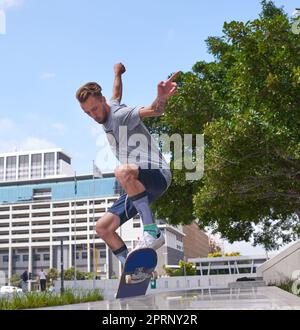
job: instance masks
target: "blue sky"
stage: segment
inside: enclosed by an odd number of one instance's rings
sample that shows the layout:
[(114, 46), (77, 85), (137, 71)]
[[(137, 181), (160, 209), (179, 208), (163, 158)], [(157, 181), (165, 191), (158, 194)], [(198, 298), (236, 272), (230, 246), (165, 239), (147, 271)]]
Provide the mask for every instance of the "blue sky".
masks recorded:
[[(0, 36), (0, 152), (49, 147), (53, 146), (62, 148), (73, 157), (73, 167), (79, 173), (90, 173), (92, 160), (96, 160), (99, 167), (104, 170), (111, 166), (112, 156), (108, 155), (109, 165), (103, 163), (104, 155), (108, 154), (107, 149), (102, 147), (105, 140), (102, 129), (81, 111), (74, 97), (77, 88), (88, 81), (97, 81), (102, 85), (104, 96), (111, 97), (113, 78), (113, 65), (118, 62), (123, 62), (127, 69), (124, 79), (123, 102), (129, 105), (149, 105), (155, 98), (157, 83), (166, 78), (169, 73), (177, 70), (188, 71), (198, 60), (210, 60), (210, 56), (207, 52), (205, 41), (209, 36), (221, 36), (224, 21), (239, 20), (245, 21), (256, 18), (260, 11), (260, 0), (243, 1), (237, 0), (188, 0), (184, 1), (174, 0), (116, 0), (112, 1), (92, 0), (0, 0), (0, 8), (6, 17), (6, 34)], [(277, 0), (276, 4), (285, 7), (286, 12), (292, 14), (295, 8), (300, 6), (299, 0)]]

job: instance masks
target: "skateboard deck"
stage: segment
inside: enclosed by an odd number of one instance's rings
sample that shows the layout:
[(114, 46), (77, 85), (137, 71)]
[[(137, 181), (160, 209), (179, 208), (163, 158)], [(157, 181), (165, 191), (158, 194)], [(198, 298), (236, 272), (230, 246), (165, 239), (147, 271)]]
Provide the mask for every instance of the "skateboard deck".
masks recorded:
[(148, 248), (139, 249), (129, 254), (126, 260), (123, 271), (120, 281), (118, 291), (116, 297), (117, 299), (145, 295), (147, 290), (153, 273), (157, 264), (157, 256), (156, 252), (152, 249)]

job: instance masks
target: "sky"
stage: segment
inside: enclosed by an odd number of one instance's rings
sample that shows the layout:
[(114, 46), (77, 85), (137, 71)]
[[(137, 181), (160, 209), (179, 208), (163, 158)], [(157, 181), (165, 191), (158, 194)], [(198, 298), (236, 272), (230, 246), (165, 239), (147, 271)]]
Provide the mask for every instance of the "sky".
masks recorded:
[[(114, 63), (122, 62), (126, 67), (127, 71), (123, 78), (123, 103), (133, 106), (140, 105), (149, 106), (156, 97), (156, 86), (172, 72), (180, 70), (187, 73), (197, 61), (213, 59), (208, 55), (205, 40), (210, 36), (221, 36), (224, 22), (233, 20), (244, 21), (255, 19), (261, 10), (260, 0), (243, 1), (237, 0), (126, 0), (105, 1), (101, 0), (0, 0), (0, 152), (18, 151), (56, 147), (63, 148), (72, 158), (72, 165), (79, 175), (91, 173), (93, 159), (102, 171), (112, 170), (116, 162), (108, 148), (102, 127), (86, 116), (80, 108), (75, 98), (76, 90), (87, 81), (96, 81), (102, 86), (104, 95), (108, 99), (112, 96), (113, 74)], [(276, 5), (284, 6), (286, 12), (292, 15), (296, 7), (300, 6), (299, 0), (275, 0)], [(243, 254), (264, 253), (263, 249), (252, 249), (247, 243), (239, 243), (227, 249), (240, 250)], [(1, 29), (1, 19), (5, 16), (5, 33)]]

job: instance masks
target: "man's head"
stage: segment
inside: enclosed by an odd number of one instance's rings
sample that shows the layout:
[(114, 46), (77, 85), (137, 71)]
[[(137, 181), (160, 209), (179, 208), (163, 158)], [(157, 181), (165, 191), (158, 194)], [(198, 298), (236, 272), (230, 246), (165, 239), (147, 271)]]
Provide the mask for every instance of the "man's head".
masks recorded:
[(94, 82), (90, 82), (81, 87), (76, 93), (76, 97), (79, 102), (82, 109), (92, 118), (97, 122), (101, 124), (105, 123), (107, 119), (109, 110), (109, 106), (107, 105), (105, 97), (102, 94), (102, 90), (101, 86)]

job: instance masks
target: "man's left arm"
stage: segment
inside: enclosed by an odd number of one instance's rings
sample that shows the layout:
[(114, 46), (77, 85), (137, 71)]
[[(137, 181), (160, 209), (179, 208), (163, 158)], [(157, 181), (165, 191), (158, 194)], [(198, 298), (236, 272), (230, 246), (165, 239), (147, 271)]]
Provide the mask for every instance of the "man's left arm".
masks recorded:
[(163, 82), (161, 82), (158, 86), (158, 95), (155, 101), (153, 102), (151, 106), (142, 108), (140, 109), (139, 114), (141, 119), (153, 117), (157, 117), (161, 116), (164, 112), (169, 98), (174, 95), (177, 91), (177, 83), (173, 82), (180, 73), (181, 72), (177, 72), (171, 76), (167, 81)]

